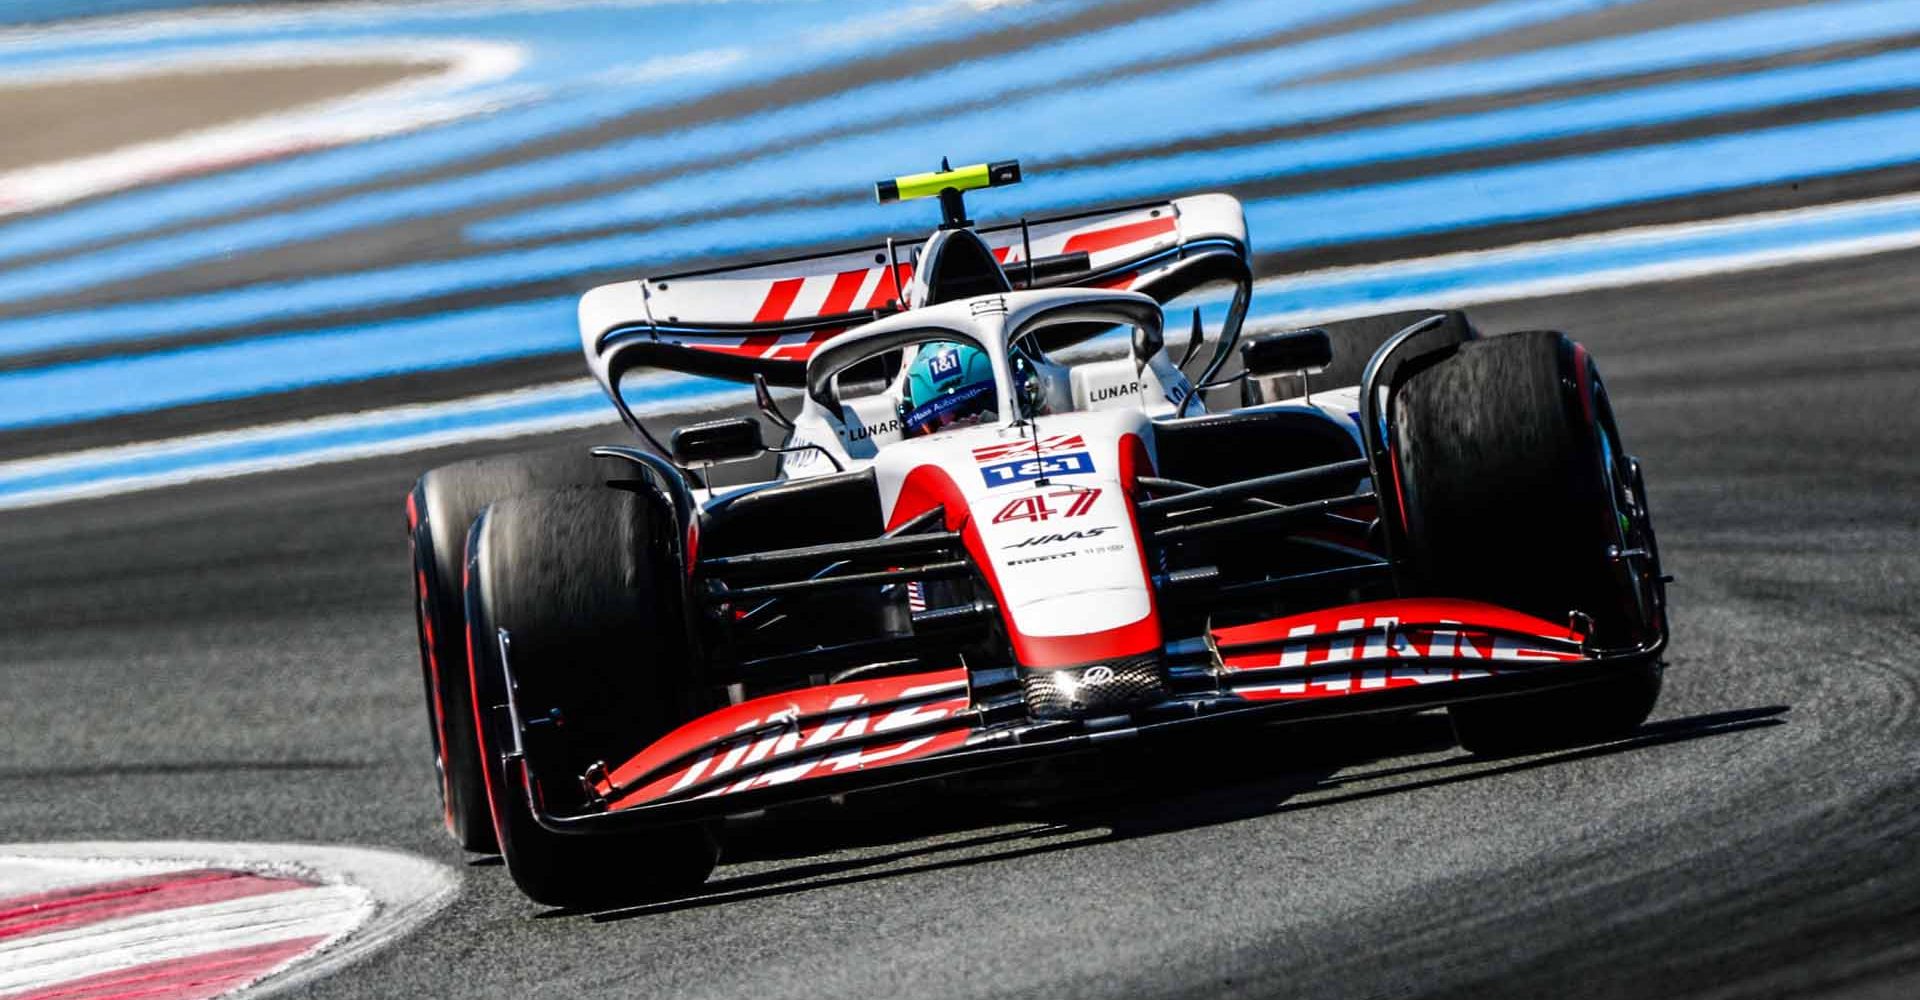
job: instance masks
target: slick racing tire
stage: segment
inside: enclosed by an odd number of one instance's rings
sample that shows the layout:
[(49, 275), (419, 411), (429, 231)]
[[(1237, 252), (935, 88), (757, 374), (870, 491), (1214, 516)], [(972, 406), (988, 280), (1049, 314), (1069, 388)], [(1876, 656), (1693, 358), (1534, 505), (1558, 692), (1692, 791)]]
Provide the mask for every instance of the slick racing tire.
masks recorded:
[(445, 827), (454, 840), (467, 850), (487, 853), (497, 849), (471, 723), (462, 578), (468, 530), (477, 516), (493, 501), (526, 491), (602, 482), (601, 461), (582, 448), (569, 447), (465, 461), (430, 470), (418, 480), (407, 500), (416, 618), (430, 735)]
[(495, 832), (510, 875), (525, 895), (542, 904), (585, 909), (657, 898), (690, 890), (703, 882), (717, 860), (717, 845), (707, 825), (691, 825), (614, 834), (559, 834), (537, 824), (519, 765), (506, 767), (501, 757), (514, 743), (506, 686), (511, 675), (514, 703), (528, 725), (525, 747), (544, 811), (558, 815), (588, 811), (581, 777), (592, 764), (617, 765), (693, 714), (693, 683), (681, 594), (681, 571), (666, 543), (677, 530), (670, 511), (650, 497), (607, 487), (581, 487), (508, 498), (490, 506), (470, 532), (467, 598), (480, 747), (491, 792)]
[[(1443, 359), (1406, 377), (1393, 402), (1394, 459), (1405, 501), (1412, 577), (1425, 593), (1483, 600), (1560, 623), (1576, 609), (1593, 618), (1593, 639), (1601, 646), (1630, 645), (1652, 629), (1654, 583), (1634, 578), (1608, 555), (1610, 546), (1629, 547), (1628, 523), (1645, 516), (1626, 505), (1643, 502), (1621, 488), (1624, 475), (1636, 471), (1622, 452), (1597, 372), (1584, 350), (1560, 333), (1537, 331), (1467, 341)], [(1645, 721), (1660, 692), (1662, 673), (1657, 663), (1576, 687), (1457, 705), (1448, 710), (1460, 745), (1471, 752), (1498, 754), (1600, 741), (1629, 734)]]

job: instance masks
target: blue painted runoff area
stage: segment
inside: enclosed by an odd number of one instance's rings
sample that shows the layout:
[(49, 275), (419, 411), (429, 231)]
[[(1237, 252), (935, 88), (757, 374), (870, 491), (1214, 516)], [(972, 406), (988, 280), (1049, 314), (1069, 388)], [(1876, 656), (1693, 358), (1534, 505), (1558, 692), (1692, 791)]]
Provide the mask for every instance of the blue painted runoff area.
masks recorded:
[[(1483, 149), (1879, 91), (1920, 88), (1920, 51), (1901, 51), (1867, 58), (1633, 89), (1570, 100), (1161, 158), (1028, 176), (1023, 202), (1040, 211), (1065, 209), (1096, 193), (1105, 199), (1140, 198), (1162, 193), (1177, 179), (1197, 191), (1251, 180)], [(449, 262), (250, 286), (199, 295), (0, 320), (0, 357), (273, 322), (298, 321), (340, 310), (343, 303), (366, 308), (497, 286), (497, 269)], [(531, 282), (575, 274), (581, 255), (573, 248), (512, 252), (519, 280)], [(606, 264), (631, 266), (644, 262), (608, 257)]]
[[(0, 429), (28, 428), (416, 371), (433, 370), (577, 349), (573, 299), (566, 297), (418, 318), (0, 374)], [(1511, 252), (1406, 262), (1263, 282), (1255, 303), (1257, 313), (1344, 309), (1368, 302), (1425, 294), (1457, 296), (1472, 290), (1619, 269), (1673, 265), (1811, 245), (1920, 234), (1920, 198), (1890, 200), (1753, 217), (1716, 226), (1681, 226), (1632, 238), (1578, 239), (1538, 244)]]

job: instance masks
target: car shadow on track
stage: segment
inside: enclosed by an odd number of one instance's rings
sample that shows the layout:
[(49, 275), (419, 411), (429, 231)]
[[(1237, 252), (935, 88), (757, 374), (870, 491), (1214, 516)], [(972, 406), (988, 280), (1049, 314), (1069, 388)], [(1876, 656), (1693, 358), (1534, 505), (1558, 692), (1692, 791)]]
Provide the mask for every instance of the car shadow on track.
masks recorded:
[(40, 767), (0, 768), (0, 781), (67, 779), (90, 779), (184, 775), (188, 776), (255, 773), (280, 774), (371, 770), (380, 766), (379, 762), (347, 759), (307, 759), (303, 760), (215, 760), (164, 762), (127, 762)]
[[(1097, 843), (1128, 839), (1370, 799), (1784, 724), (1789, 707), (1775, 705), (1652, 721), (1624, 740), (1533, 755), (1496, 758), (1459, 753), (1444, 715), (1432, 713), (1389, 720), (1360, 719), (1135, 748), (957, 782), (867, 793), (837, 804), (800, 807), (732, 823), (727, 832), (726, 861), (742, 871), (711, 880), (695, 895), (594, 913), (595, 921), (611, 921), (1020, 858)], [(577, 911), (553, 910), (546, 917), (583, 916)]]

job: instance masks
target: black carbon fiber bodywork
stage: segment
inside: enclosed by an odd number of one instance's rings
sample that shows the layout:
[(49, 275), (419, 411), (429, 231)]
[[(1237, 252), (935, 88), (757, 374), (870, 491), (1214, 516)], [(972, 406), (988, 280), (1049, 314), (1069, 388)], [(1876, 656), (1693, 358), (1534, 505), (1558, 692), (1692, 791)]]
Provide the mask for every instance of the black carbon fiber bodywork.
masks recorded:
[(1157, 656), (1141, 656), (1109, 663), (1099, 663), (1078, 667), (1023, 671), (1021, 681), (1027, 706), (1033, 717), (1043, 719), (1081, 718), (1117, 713), (1164, 700), (1168, 693), (1165, 670)]

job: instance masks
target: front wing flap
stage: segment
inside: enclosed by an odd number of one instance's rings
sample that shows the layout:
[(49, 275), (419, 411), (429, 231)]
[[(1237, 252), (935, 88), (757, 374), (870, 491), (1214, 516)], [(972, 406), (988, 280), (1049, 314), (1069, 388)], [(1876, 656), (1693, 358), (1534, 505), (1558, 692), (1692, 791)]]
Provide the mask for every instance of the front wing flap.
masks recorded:
[(1121, 717), (1035, 721), (1016, 693), (986, 696), (965, 667), (806, 688), (742, 702), (694, 720), (664, 736), (626, 762), (582, 776), (592, 809), (563, 817), (544, 811), (517, 706), (509, 773), (543, 827), (559, 832), (609, 832), (705, 819), (853, 790), (886, 786), (1092, 749), (1101, 744), (1209, 724), (1268, 723), (1412, 710), (1590, 682), (1658, 660), (1666, 637), (1626, 650), (1594, 650), (1576, 630), (1493, 605), (1455, 599), (1400, 599), (1342, 606), (1224, 629), (1168, 649), (1172, 697)]

